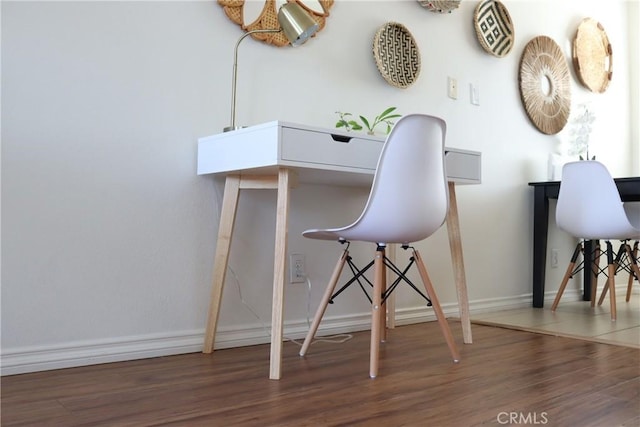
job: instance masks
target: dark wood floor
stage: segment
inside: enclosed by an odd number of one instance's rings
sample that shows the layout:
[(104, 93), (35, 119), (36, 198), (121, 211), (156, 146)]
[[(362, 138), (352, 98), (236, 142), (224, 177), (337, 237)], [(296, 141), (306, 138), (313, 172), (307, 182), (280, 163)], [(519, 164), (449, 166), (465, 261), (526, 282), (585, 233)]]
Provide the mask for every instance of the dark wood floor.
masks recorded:
[[(389, 341), (383, 345), (380, 375), (375, 381), (368, 378), (368, 332), (354, 334), (354, 339), (342, 344), (320, 342), (313, 345), (306, 359), (297, 355), (299, 347), (290, 341), (284, 346), (283, 377), (280, 381), (268, 380), (268, 345), (216, 351), (213, 355), (193, 354), (2, 377), (1, 426), (33, 425), (38, 426), (139, 426), (160, 425), (205, 426), (455, 426), (535, 424), (553, 426), (640, 426), (640, 350), (478, 325), (473, 326), (474, 345), (460, 345), (463, 361), (453, 365), (436, 323), (398, 327), (389, 333)], [(459, 324), (454, 323), (454, 334), (461, 336)]]

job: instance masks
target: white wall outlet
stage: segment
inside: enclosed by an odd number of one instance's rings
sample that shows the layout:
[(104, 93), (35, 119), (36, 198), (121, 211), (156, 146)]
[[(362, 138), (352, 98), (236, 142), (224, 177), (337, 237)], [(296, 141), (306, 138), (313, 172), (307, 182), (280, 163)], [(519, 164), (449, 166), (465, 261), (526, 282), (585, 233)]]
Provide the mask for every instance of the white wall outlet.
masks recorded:
[(558, 266), (558, 249), (553, 248), (551, 251), (551, 257), (550, 264), (552, 268), (557, 268)]
[(306, 281), (305, 262), (305, 256), (302, 254), (291, 254), (290, 257), (289, 270), (290, 276), (290, 283), (303, 283)]
[(449, 76), (448, 79), (448, 96), (453, 99), (457, 99), (457, 94), (458, 90), (457, 79)]

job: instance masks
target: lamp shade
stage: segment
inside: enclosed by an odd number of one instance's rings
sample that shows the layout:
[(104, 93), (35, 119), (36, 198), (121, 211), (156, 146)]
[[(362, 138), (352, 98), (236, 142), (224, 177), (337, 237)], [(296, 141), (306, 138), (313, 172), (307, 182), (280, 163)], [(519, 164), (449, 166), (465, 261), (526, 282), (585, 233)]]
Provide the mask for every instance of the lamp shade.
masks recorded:
[(304, 9), (297, 3), (290, 2), (280, 7), (278, 14), (278, 20), (282, 30), (292, 46), (298, 46), (306, 42), (318, 29), (318, 25)]

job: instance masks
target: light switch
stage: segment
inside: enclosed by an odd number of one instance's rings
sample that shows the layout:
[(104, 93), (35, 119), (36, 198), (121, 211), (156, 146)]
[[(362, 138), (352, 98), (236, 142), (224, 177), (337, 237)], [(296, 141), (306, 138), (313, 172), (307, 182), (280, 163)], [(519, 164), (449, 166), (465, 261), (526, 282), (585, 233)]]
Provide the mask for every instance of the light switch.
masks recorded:
[(457, 79), (452, 77), (448, 77), (448, 96), (453, 99), (457, 99), (457, 90), (458, 88), (457, 83)]
[(471, 104), (479, 106), (480, 105), (479, 98), (479, 88), (477, 84), (471, 83), (470, 86), (470, 100)]

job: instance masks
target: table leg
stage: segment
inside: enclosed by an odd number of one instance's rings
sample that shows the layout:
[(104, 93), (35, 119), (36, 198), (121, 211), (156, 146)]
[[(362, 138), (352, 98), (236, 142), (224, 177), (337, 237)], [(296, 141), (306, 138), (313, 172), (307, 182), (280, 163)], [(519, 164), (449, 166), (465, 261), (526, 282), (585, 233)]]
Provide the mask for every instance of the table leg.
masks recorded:
[(596, 275), (598, 266), (594, 266), (594, 251), (599, 242), (600, 241), (585, 240), (584, 245), (583, 260), (584, 264), (583, 277), (583, 301), (591, 301), (591, 288), (597, 279)]
[(216, 249), (214, 260), (212, 293), (211, 294), (208, 316), (206, 327), (203, 352), (208, 353), (213, 352), (216, 331), (226, 274), (229, 254), (231, 244), (240, 188), (240, 175), (228, 175), (226, 178)]
[(536, 187), (534, 191), (533, 247), (533, 278), (532, 282), (533, 298), (533, 307), (542, 308), (544, 304), (545, 276), (546, 270), (546, 257), (549, 210), (549, 201), (545, 194), (545, 189), (541, 187)]
[(277, 205), (275, 239), (274, 264), (273, 292), (272, 309), (271, 342), (270, 365), (270, 379), (279, 380), (281, 376), (281, 366), (283, 339), (283, 327), (284, 289), (286, 273), (286, 264), (287, 242), (290, 189), (290, 170), (285, 168), (278, 171)]
[(456, 195), (455, 190), (455, 184), (449, 181), (449, 209), (446, 220), (453, 267), (455, 283), (456, 288), (461, 322), (462, 326), (464, 343), (468, 344), (472, 344), (472, 337), (469, 308), (466, 279), (463, 256)]

